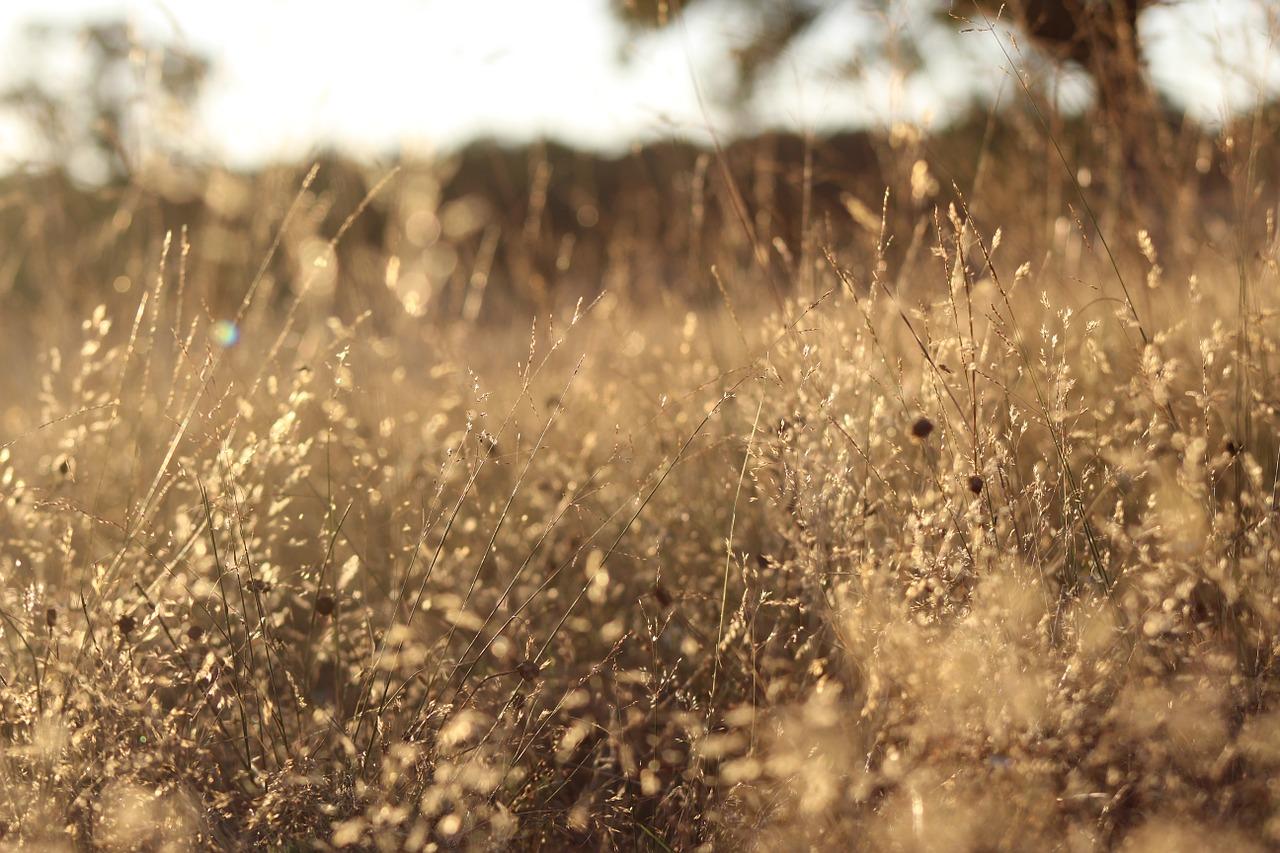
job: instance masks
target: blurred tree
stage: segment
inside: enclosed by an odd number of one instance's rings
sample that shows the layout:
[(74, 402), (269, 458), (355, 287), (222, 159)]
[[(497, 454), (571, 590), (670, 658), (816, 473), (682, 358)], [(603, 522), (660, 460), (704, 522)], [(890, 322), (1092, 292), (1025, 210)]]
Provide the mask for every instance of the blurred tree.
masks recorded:
[[(1136, 36), (1138, 13), (1163, 0), (950, 0), (937, 0), (926, 4), (932, 14), (983, 25), (996, 19), (1012, 22), (1052, 59), (1075, 62), (1094, 81), (1099, 105), (1110, 127), (1119, 132), (1119, 141), (1127, 156), (1136, 154), (1127, 147), (1136, 140), (1142, 122), (1153, 117), (1157, 100), (1148, 80)], [(733, 52), (740, 90), (749, 89), (800, 36), (820, 25), (826, 15), (849, 6), (848, 0), (717, 0), (727, 7), (748, 7), (759, 21), (752, 35)], [(637, 28), (664, 27), (692, 5), (711, 5), (703, 0), (611, 0), (618, 15)], [(884, 9), (895, 4), (895, 0), (869, 0)]]
[[(0, 106), (19, 116), (30, 129), (32, 141), (42, 149), (35, 157), (83, 178), (111, 183), (127, 180), (137, 167), (144, 152), (167, 148), (165, 138), (174, 139), (181, 133), (208, 76), (210, 61), (189, 49), (164, 42), (143, 40), (124, 22), (112, 21), (86, 24), (36, 24), (26, 28), (24, 49), (31, 55), (20, 65), (28, 69), (26, 76), (0, 92)], [(65, 62), (76, 56), (80, 73), (68, 76)], [(145, 130), (141, 122), (144, 108), (149, 121)]]

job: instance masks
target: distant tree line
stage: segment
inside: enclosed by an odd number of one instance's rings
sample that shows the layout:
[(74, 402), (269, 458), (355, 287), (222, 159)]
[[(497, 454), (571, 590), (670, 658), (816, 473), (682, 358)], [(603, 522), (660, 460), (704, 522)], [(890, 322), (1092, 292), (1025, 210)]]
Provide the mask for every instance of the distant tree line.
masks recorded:
[[(1148, 78), (1137, 34), (1138, 17), (1145, 8), (1160, 4), (1159, 0), (938, 0), (932, 12), (953, 19), (957, 35), (964, 27), (985, 26), (999, 22), (1013, 25), (1050, 59), (1073, 63), (1093, 80), (1101, 113), (1125, 156), (1132, 161), (1139, 153), (1141, 134), (1148, 133), (1158, 100)], [(850, 8), (850, 0), (611, 0), (617, 15), (637, 28), (669, 26), (685, 11), (696, 6), (748, 7), (757, 23), (752, 33), (732, 51), (740, 90), (750, 89), (803, 35), (821, 26), (833, 13)], [(866, 9), (869, 23), (877, 7), (891, 7), (895, 0), (869, 0), (860, 6)]]

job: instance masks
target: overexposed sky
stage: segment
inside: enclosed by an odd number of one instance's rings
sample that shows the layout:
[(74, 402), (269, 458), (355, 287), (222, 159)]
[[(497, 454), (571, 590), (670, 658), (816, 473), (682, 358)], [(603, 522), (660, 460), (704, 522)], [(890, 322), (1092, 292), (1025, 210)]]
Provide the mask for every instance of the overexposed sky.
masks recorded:
[[(20, 50), (22, 28), (27, 22), (125, 18), (141, 32), (186, 45), (213, 58), (216, 69), (188, 144), (194, 152), (240, 164), (298, 156), (330, 143), (366, 152), (453, 145), (480, 134), (517, 140), (547, 134), (579, 144), (608, 148), (671, 133), (700, 136), (708, 124), (729, 132), (733, 120), (710, 99), (700, 106), (694, 79), (708, 92), (720, 90), (731, 74), (724, 51), (751, 26), (731, 5), (702, 4), (689, 15), (684, 26), (636, 44), (629, 62), (618, 61), (625, 33), (607, 12), (606, 0), (366, 0), (362, 3), (291, 0), (7, 0), (0, 1), (0, 84), (33, 72), (72, 79), (77, 57), (32, 56)], [(964, 105), (975, 89), (992, 93), (1007, 77), (1002, 58), (988, 33), (951, 34), (904, 11), (893, 16), (899, 37), (916, 41), (935, 64), (930, 74), (902, 82), (885, 69), (872, 68), (861, 86), (836, 73), (840, 65), (859, 59), (866, 41), (885, 31), (869, 2), (853, 0), (793, 46), (748, 110), (757, 125), (790, 125), (821, 130), (908, 118), (941, 120)], [(1280, 82), (1266, 0), (1183, 0), (1145, 14), (1141, 29), (1157, 84), (1175, 99), (1209, 120), (1256, 98), (1261, 78)], [(0, 123), (0, 167), (28, 157), (30, 142)], [(929, 0), (898, 0), (900, 6), (920, 6)]]

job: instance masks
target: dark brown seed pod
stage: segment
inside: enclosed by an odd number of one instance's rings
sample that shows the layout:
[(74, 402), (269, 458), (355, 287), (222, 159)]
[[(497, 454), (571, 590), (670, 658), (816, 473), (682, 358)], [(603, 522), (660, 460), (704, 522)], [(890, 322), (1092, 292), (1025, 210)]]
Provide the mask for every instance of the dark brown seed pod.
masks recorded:
[(540, 673), (541, 669), (536, 663), (531, 660), (526, 660), (517, 665), (516, 671), (523, 680), (533, 682)]
[(204, 630), (200, 625), (192, 624), (187, 631), (187, 635), (190, 640), (194, 642), (199, 642), (204, 636)]
[(975, 474), (968, 477), (968, 488), (974, 495), (978, 495), (982, 493), (984, 486), (984, 479), (979, 475)]
[(46, 625), (50, 628), (54, 627), (57, 623), (58, 613), (56, 608), (51, 607), (46, 610), (45, 619)]
[(121, 616), (117, 622), (117, 627), (122, 635), (127, 636), (132, 633), (136, 626), (136, 621), (134, 617), (128, 614)]
[(334, 612), (336, 603), (334, 598), (326, 593), (317, 597), (315, 604), (315, 611), (322, 616), (329, 616)]
[(934, 424), (927, 417), (919, 417), (913, 424), (911, 428), (911, 432), (914, 437), (922, 440), (927, 439), (934, 429)]

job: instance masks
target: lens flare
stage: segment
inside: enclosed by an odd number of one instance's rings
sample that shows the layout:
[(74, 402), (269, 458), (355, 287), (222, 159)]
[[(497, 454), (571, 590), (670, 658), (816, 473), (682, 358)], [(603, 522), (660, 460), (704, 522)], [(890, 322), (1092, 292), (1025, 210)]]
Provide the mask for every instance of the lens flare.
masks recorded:
[(235, 345), (240, 338), (240, 330), (233, 322), (225, 320), (220, 320), (214, 324), (212, 332), (213, 340), (220, 346), (224, 348), (229, 348)]

